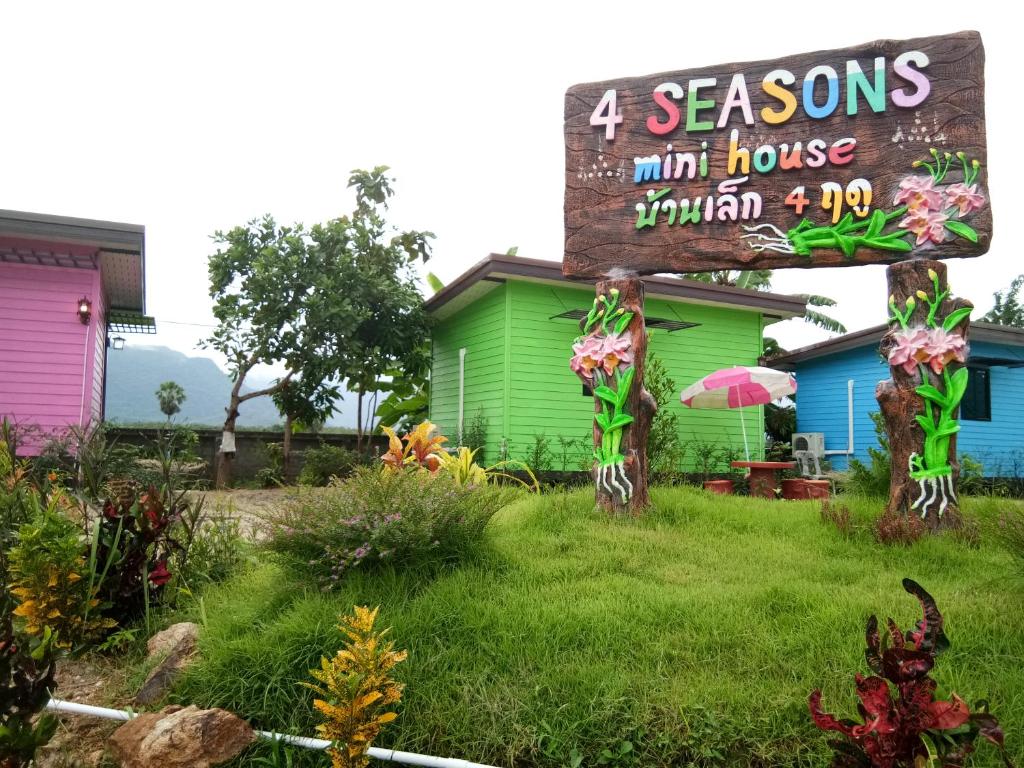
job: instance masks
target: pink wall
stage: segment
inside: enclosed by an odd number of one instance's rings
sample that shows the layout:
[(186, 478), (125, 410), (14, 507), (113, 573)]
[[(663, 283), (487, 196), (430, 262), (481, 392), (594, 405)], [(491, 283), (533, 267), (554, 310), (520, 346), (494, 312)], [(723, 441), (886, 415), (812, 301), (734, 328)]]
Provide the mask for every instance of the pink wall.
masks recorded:
[[(105, 340), (100, 272), (95, 270), (0, 263), (0, 417), (5, 416), (20, 425), (33, 425), (48, 433), (60, 433), (70, 425), (84, 423), (100, 415), (100, 394), (102, 390), (102, 353)], [(83, 295), (93, 301), (92, 319), (88, 326), (82, 324), (76, 313), (77, 302)], [(22, 453), (36, 453), (39, 445), (24, 445)]]

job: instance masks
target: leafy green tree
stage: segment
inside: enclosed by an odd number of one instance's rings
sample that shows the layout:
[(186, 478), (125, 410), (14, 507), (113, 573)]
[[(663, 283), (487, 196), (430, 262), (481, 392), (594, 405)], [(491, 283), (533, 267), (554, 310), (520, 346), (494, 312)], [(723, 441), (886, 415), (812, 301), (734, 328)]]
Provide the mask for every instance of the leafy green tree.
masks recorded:
[(982, 317), (983, 321), (1003, 325), (1024, 328), (1024, 308), (1019, 301), (1019, 293), (1024, 285), (1024, 273), (1015, 278), (1006, 291), (998, 291), (993, 293), (994, 305), (992, 309)]
[[(280, 227), (270, 215), (213, 236), (219, 250), (209, 259), (210, 292), (218, 325), (205, 344), (225, 355), (234, 381), (224, 422), (224, 439), (217, 475), (218, 488), (230, 484), (233, 453), (222, 451), (233, 442), (239, 406), (252, 398), (279, 393), (294, 380), (303, 382), (297, 391), (312, 404), (337, 396), (336, 382), (346, 378), (358, 387), (361, 401), (383, 371), (407, 363), (415, 370), (423, 364), (412, 351), (422, 348), (426, 332), (426, 318), (410, 267), (415, 260), (428, 257), (430, 232), (401, 232), (387, 225), (381, 213), (393, 193), (385, 165), (369, 171), (355, 170), (348, 183), (356, 192), (356, 211), (307, 230), (300, 224)], [(259, 364), (282, 364), (287, 373), (266, 388), (242, 394), (245, 377)]]
[(415, 380), (424, 377), (429, 368), (430, 352), (428, 343), (429, 323), (412, 265), (418, 260), (429, 259), (432, 233), (419, 231), (400, 232), (387, 222), (384, 215), (394, 193), (384, 165), (369, 171), (354, 171), (348, 185), (356, 188), (357, 206), (352, 214), (312, 228), (313, 248), (323, 254), (322, 259), (330, 262), (345, 261), (359, 278), (347, 283), (344, 290), (350, 305), (366, 309), (351, 319), (356, 321), (346, 328), (339, 346), (344, 348), (339, 357), (339, 371), (357, 395), (357, 450), (363, 450), (365, 437), (373, 431), (379, 393), (400, 379)]
[(312, 428), (323, 423), (335, 413), (337, 400), (341, 398), (340, 386), (331, 383), (331, 377), (337, 373), (329, 370), (325, 373), (317, 370), (321, 361), (313, 361), (303, 369), (302, 377), (294, 378), (272, 395), (272, 399), (285, 420), (282, 445), (282, 474), (284, 479), (289, 476), (291, 461), (291, 449), (292, 435), (297, 428)]
[(169, 422), (171, 418), (181, 410), (181, 405), (186, 399), (186, 395), (184, 390), (178, 383), (171, 381), (166, 381), (161, 384), (155, 394), (158, 400), (161, 412), (165, 414)]
[(669, 375), (662, 361), (649, 350), (647, 356), (644, 373), (644, 386), (658, 404), (652, 420), (647, 443), (648, 464), (654, 472), (670, 472), (679, 470), (684, 451), (679, 435), (678, 413), (671, 407), (678, 397), (678, 391), (676, 383)]
[[(741, 271), (731, 270), (722, 270), (705, 273), (694, 273), (686, 276), (692, 279), (713, 284), (730, 286), (752, 290), (771, 291), (772, 270)], [(827, 314), (809, 309), (804, 316), (805, 321), (829, 331), (837, 333), (846, 333), (846, 328), (841, 322)], [(812, 307), (829, 307), (836, 306), (836, 302), (831, 298), (810, 294), (797, 294)]]
[[(753, 290), (771, 291), (772, 270), (739, 271), (735, 270), (720, 270), (711, 272), (690, 274), (686, 277), (703, 282), (719, 285), (725, 285)], [(807, 309), (804, 314), (804, 321), (831, 332), (843, 334), (848, 331), (840, 321), (826, 313), (811, 309)], [(796, 294), (811, 307), (836, 307), (836, 302), (828, 297), (811, 294)], [(764, 358), (769, 359), (785, 352), (773, 337), (764, 337)]]

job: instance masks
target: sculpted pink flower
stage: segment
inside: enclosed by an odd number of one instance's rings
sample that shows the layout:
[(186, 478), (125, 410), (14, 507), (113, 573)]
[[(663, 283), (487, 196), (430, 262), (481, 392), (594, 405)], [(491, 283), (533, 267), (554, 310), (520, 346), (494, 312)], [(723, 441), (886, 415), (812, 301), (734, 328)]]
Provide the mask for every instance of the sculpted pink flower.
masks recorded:
[(907, 217), (900, 221), (898, 226), (912, 232), (916, 237), (916, 245), (919, 246), (929, 242), (942, 243), (946, 237), (945, 223), (949, 219), (944, 213), (921, 210), (912, 210)]
[(958, 208), (958, 219), (983, 207), (985, 203), (985, 196), (978, 192), (976, 184), (968, 185), (961, 183), (951, 185), (946, 189), (947, 201), (947, 206), (954, 206)]
[(941, 374), (945, 366), (953, 360), (964, 363), (966, 355), (966, 342), (960, 334), (950, 333), (940, 327), (927, 331), (927, 339), (920, 351), (927, 356), (929, 365), (936, 374)]
[(589, 382), (593, 377), (593, 371), (601, 365), (604, 355), (603, 349), (604, 341), (600, 336), (591, 335), (573, 345), (574, 356), (570, 359), (570, 367), (584, 382)]
[(943, 196), (940, 190), (934, 189), (934, 179), (930, 176), (908, 176), (901, 181), (899, 189), (893, 202), (905, 204), (910, 212), (919, 211), (925, 212), (930, 211), (940, 211), (944, 207)]
[(923, 328), (900, 330), (893, 335), (897, 345), (890, 350), (888, 361), (891, 367), (902, 367), (907, 374), (913, 374), (919, 361), (918, 354), (928, 339), (928, 333)]
[(602, 350), (603, 356), (602, 364), (606, 374), (610, 376), (614, 373), (619, 364), (630, 364), (634, 358), (631, 349), (632, 338), (628, 331), (620, 335), (611, 334), (605, 337)]

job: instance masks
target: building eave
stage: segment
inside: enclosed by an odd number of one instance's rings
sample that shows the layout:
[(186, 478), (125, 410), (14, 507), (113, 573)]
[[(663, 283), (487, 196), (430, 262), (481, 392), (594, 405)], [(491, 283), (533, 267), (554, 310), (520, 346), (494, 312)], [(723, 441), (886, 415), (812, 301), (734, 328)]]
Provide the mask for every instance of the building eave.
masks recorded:
[[(858, 331), (796, 349), (767, 361), (767, 366), (791, 371), (796, 364), (880, 343), (883, 336), (888, 329), (887, 324), (881, 324)], [(970, 326), (969, 341), (976, 342), (1000, 344), (1010, 346), (1024, 347), (1024, 329), (973, 320)]]
[[(804, 315), (807, 301), (798, 297), (710, 284), (698, 281), (671, 277), (650, 276), (643, 278), (648, 297), (732, 307), (750, 311), (757, 311), (772, 319), (782, 319)], [(438, 317), (445, 317), (458, 310), (452, 306), (458, 298), (484, 281), (500, 281), (508, 279), (519, 279), (535, 282), (568, 285), (596, 284), (597, 279), (569, 280), (563, 276), (559, 262), (531, 259), (491, 253), (425, 302), (427, 311)]]
[(46, 247), (56, 243), (81, 253), (86, 248), (92, 255), (93, 267), (102, 269), (105, 262), (116, 264), (121, 273), (121, 285), (115, 290), (104, 275), (104, 290), (111, 295), (111, 307), (145, 313), (145, 229), (142, 225), (10, 210), (0, 210), (0, 236), (24, 243), (38, 243)]

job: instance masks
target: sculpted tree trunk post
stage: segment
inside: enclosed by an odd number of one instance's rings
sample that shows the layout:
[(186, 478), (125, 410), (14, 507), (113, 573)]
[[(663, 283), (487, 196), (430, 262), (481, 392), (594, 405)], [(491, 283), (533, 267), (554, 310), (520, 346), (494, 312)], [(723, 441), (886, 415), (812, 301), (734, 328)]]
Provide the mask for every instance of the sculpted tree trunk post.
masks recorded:
[(956, 449), (959, 405), (967, 386), (968, 372), (964, 365), (968, 352), (967, 340), (972, 303), (950, 295), (944, 264), (938, 261), (917, 260), (897, 263), (887, 268), (889, 295), (890, 328), (881, 341), (880, 352), (889, 363), (892, 379), (878, 383), (876, 394), (884, 419), (891, 450), (892, 472), (887, 510), (894, 513), (919, 515), (932, 530), (955, 525), (958, 519), (957, 486), (959, 471)]
[(596, 458), (594, 472), (597, 505), (609, 512), (638, 514), (649, 505), (646, 446), (652, 418), (657, 406), (652, 396), (642, 388), (647, 342), (643, 313), (644, 287), (640, 278), (603, 279), (596, 286), (597, 297), (589, 314), (580, 324), (584, 334), (576, 339), (571, 367), (594, 390), (595, 412), (593, 432)]

